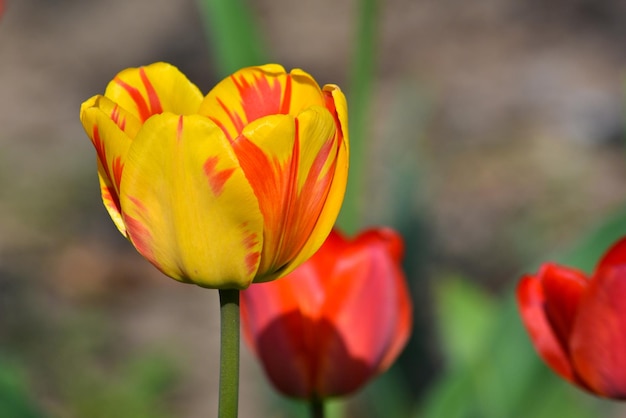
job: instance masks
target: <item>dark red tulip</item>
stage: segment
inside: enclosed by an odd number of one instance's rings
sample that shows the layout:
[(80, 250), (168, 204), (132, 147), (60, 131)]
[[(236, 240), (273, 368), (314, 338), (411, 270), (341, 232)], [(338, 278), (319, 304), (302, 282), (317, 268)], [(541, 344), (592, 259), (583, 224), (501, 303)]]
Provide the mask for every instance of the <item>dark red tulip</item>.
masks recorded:
[(600, 396), (617, 399), (626, 399), (626, 238), (616, 243), (602, 258), (593, 274), (589, 278), (583, 273), (574, 269), (553, 264), (544, 264), (536, 275), (528, 275), (522, 278), (517, 289), (517, 300), (523, 322), (540, 357), (561, 377), (586, 390)]
[(274, 282), (254, 284), (241, 294), (242, 323), (246, 340), (260, 359), (269, 378), (277, 389), (288, 396), (309, 399), (320, 399), (348, 394), (358, 389), (374, 376), (384, 371), (391, 365), (406, 343), (412, 327), (412, 306), (404, 274), (400, 266), (403, 250), (402, 238), (390, 229), (371, 229), (349, 241), (334, 230), (320, 249), (313, 257), (287, 276)]

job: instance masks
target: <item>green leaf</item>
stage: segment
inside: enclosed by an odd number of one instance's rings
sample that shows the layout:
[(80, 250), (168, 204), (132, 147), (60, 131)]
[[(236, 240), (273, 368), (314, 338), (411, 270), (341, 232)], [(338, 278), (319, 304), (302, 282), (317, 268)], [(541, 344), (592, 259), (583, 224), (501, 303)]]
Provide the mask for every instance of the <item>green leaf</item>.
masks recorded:
[(245, 0), (198, 0), (201, 13), (204, 23), (207, 38), (212, 49), (215, 60), (214, 64), (222, 77), (226, 76), (244, 67), (265, 64), (267, 60), (261, 35), (254, 20), (251, 8)]
[(445, 354), (451, 368), (459, 367), (470, 363), (480, 352), (484, 344), (484, 340), (493, 326), (497, 316), (497, 304), (484, 292), (478, 286), (466, 279), (456, 277), (438, 280), (435, 288), (438, 325), (440, 336)]

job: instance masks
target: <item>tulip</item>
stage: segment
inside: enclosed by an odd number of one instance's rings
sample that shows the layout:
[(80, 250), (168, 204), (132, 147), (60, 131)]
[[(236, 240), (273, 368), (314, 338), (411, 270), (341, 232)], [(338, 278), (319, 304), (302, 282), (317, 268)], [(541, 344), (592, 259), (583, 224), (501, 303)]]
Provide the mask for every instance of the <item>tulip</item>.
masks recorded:
[(561, 377), (579, 387), (599, 396), (617, 399), (626, 399), (626, 302), (626, 238), (616, 243), (603, 257), (590, 278), (578, 270), (549, 263), (542, 266), (537, 274), (524, 276), (517, 287), (517, 300), (523, 322), (540, 357)]
[(401, 237), (390, 229), (374, 229), (364, 232), (351, 241), (334, 230), (319, 251), (305, 263), (286, 277), (270, 283), (255, 284), (241, 293), (242, 324), (245, 339), (253, 351), (260, 359), (267, 375), (275, 387), (287, 396), (311, 400), (346, 395), (358, 389), (370, 379), (389, 368), (407, 342), (412, 327), (412, 306), (405, 277), (400, 265), (403, 254), (403, 243)]
[(165, 63), (123, 70), (108, 85), (104, 94), (92, 97), (81, 105), (81, 121), (96, 150), (103, 203), (118, 229), (142, 255), (164, 273), (177, 280), (220, 289), (244, 289), (254, 282), (270, 281), (287, 274), (311, 256), (321, 245), (332, 228), (342, 202), (347, 179), (348, 153), (347, 108), (345, 97), (336, 85), (326, 85), (322, 90), (310, 75), (299, 69), (287, 73), (280, 65), (272, 64), (242, 69), (220, 82), (205, 97), (177, 68)]

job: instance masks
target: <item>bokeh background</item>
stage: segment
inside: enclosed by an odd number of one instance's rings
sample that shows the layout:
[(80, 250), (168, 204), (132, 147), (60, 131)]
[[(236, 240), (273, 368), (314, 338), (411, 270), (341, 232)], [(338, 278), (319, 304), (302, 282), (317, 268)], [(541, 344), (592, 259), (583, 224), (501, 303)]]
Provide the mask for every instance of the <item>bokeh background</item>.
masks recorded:
[[(339, 83), (350, 101), (353, 155), (350, 192), (339, 224), (352, 234), (369, 225), (391, 225), (406, 237), (406, 267), (415, 303), (415, 330), (409, 345), (394, 368), (350, 399), (333, 401), (331, 415), (350, 417), (625, 417), (626, 409), (618, 404), (593, 398), (561, 381), (538, 360), (515, 312), (513, 293), (518, 276), (546, 260), (557, 260), (589, 270), (611, 241), (626, 233), (626, 161), (624, 153), (624, 80), (626, 65), (626, 5), (618, 0), (443, 0), (320, 0), (313, 2), (286, 0), (179, 0), (7, 0), (0, 21), (0, 416), (15, 418), (157, 418), (214, 416), (217, 407), (218, 293), (168, 280), (141, 258), (117, 232), (100, 202), (94, 151), (77, 118), (81, 101), (105, 89), (106, 83), (121, 69), (163, 60), (175, 64), (205, 92), (236, 66), (271, 61), (308, 70), (321, 83)], [(241, 417), (304, 417), (305, 407), (275, 394), (246, 348), (242, 349)]]

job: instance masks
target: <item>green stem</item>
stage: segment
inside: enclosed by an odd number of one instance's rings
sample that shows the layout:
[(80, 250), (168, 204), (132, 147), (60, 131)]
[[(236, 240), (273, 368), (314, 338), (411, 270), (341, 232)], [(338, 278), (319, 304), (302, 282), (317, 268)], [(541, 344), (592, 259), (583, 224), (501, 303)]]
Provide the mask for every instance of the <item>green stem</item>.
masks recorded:
[(351, 80), (348, 91), (350, 147), (350, 160), (349, 177), (344, 201), (339, 218), (339, 224), (344, 232), (350, 235), (355, 233), (363, 223), (364, 193), (365, 179), (367, 164), (367, 145), (371, 126), (369, 113), (376, 76), (377, 42), (378, 0), (361, 0), (357, 3), (359, 8), (358, 15), (356, 42), (356, 47), (352, 59)]
[(220, 366), (219, 391), (218, 418), (237, 418), (238, 412), (239, 357), (240, 335), (240, 324), (239, 301), (240, 291), (235, 289), (219, 289), (220, 303), (221, 334), (220, 339)]
[(266, 63), (264, 43), (256, 22), (254, 12), (246, 0), (198, 0), (201, 15), (204, 24), (208, 42), (211, 47), (214, 59), (213, 63), (222, 77), (232, 73), (243, 67), (262, 64)]
[(312, 400), (311, 398), (310, 404), (311, 418), (324, 418), (325, 416), (324, 400), (316, 397), (315, 396)]

